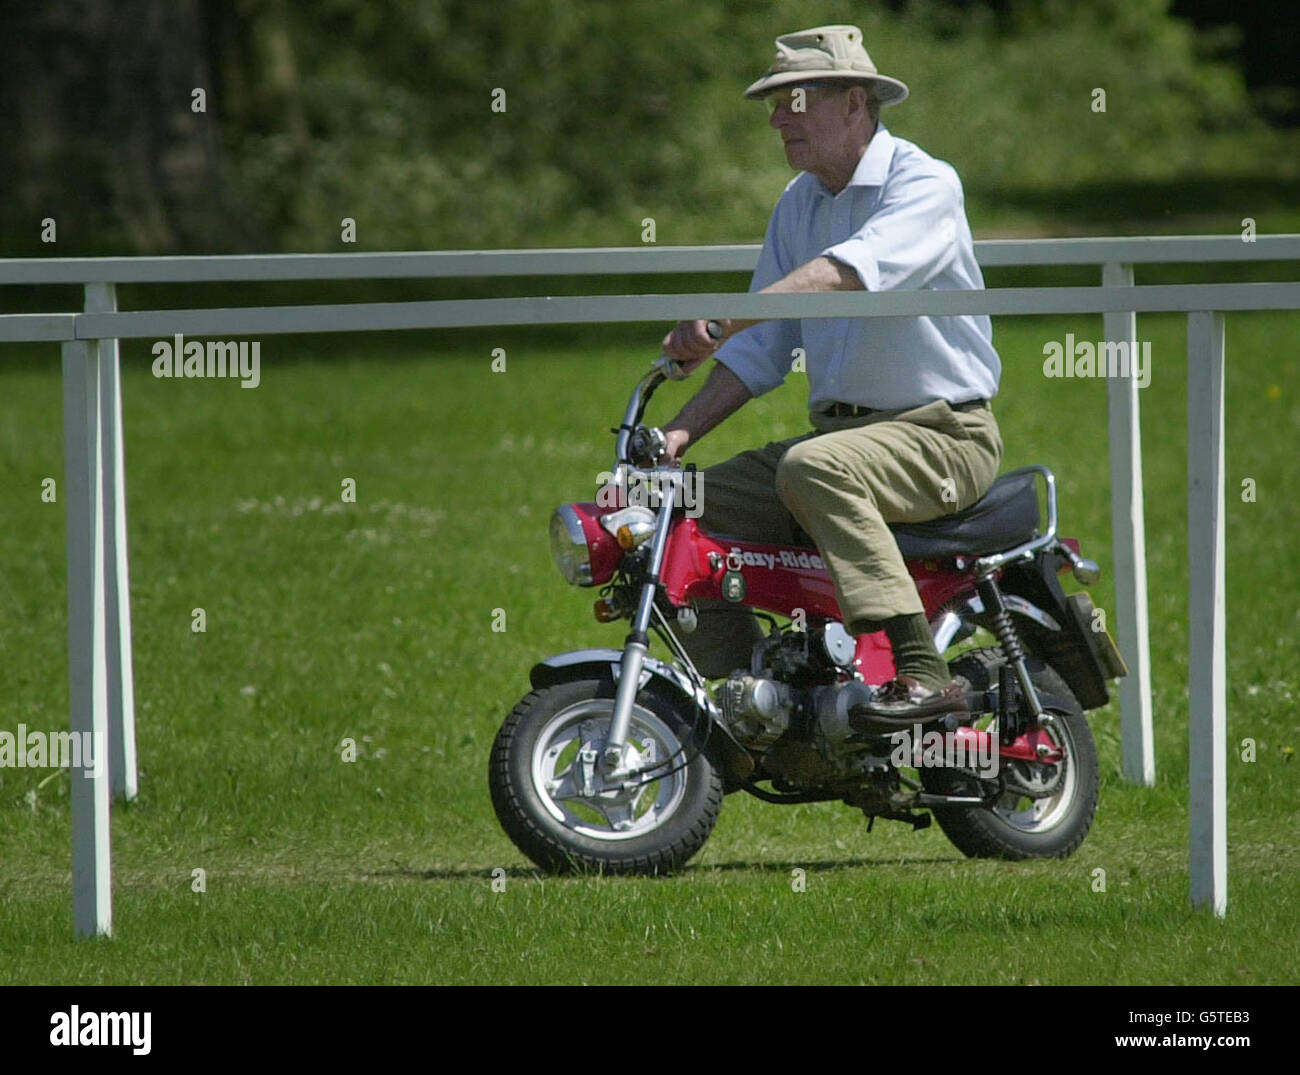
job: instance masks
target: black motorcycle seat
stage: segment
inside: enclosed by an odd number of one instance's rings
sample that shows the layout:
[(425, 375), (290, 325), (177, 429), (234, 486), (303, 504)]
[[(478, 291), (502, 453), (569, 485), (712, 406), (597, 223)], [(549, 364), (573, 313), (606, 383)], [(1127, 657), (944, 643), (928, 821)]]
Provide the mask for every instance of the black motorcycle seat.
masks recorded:
[(914, 524), (894, 524), (890, 526), (905, 560), (933, 560), (964, 556), (980, 556), (1007, 550), (1030, 540), (1039, 532), (1040, 516), (1035, 471), (999, 477), (981, 499), (967, 509), (926, 522)]
[[(1040, 517), (1035, 471), (998, 477), (983, 497), (969, 508), (923, 523), (890, 525), (904, 559), (912, 561), (950, 559), (957, 556), (980, 556), (1007, 550), (1030, 540), (1039, 533)], [(811, 548), (816, 546), (804, 532), (798, 530), (795, 543)], [(750, 540), (736, 535), (710, 531), (710, 535), (719, 540)]]

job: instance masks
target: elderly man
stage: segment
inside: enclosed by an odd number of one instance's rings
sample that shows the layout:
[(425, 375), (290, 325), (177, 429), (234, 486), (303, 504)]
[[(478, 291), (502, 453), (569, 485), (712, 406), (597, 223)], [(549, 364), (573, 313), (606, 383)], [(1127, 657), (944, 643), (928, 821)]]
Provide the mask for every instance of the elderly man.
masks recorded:
[[(986, 316), (744, 322), (722, 321), (724, 343), (709, 336), (706, 320), (680, 322), (664, 340), (664, 350), (690, 371), (717, 352), (708, 380), (665, 429), (670, 458), (676, 459), (748, 400), (780, 385), (802, 352), (809, 381), (811, 433), (742, 454), (704, 471), (702, 525), (708, 530), (775, 544), (811, 537), (829, 567), (847, 628), (855, 634), (885, 630), (894, 652), (895, 678), (853, 716), (911, 720), (966, 709), (965, 699), (935, 647), (920, 599), (887, 523), (921, 523), (970, 506), (985, 493), (997, 473), (1003, 445), (988, 400), (996, 394), (1001, 365)], [(778, 37), (775, 62), (744, 95), (767, 100), (789, 164), (801, 173), (786, 187), (773, 212), (750, 291), (765, 293), (852, 290), (983, 288), (957, 176), (952, 167), (886, 130), (878, 121), (879, 108), (904, 101), (908, 87), (876, 71), (856, 26), (826, 26)], [(700, 610), (698, 631), (683, 640), (703, 674), (716, 678), (744, 665), (762, 630), (747, 610), (711, 602)]]

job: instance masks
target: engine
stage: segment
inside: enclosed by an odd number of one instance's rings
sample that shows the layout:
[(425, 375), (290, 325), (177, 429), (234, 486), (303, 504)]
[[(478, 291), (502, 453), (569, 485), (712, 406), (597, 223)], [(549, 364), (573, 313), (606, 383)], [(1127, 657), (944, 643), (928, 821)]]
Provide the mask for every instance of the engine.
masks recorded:
[(794, 691), (786, 684), (769, 677), (737, 672), (732, 674), (719, 691), (718, 702), (727, 726), (738, 741), (752, 750), (763, 752), (790, 730), (795, 704)]
[(762, 757), (761, 768), (781, 786), (806, 788), (857, 780), (888, 754), (887, 748), (878, 758), (848, 723), (848, 708), (871, 698), (872, 688), (857, 680), (842, 681), (852, 666), (855, 643), (839, 623), (830, 623), (820, 630), (776, 634), (756, 644), (751, 671), (733, 673), (718, 690), (717, 699), (724, 723), (739, 742)]

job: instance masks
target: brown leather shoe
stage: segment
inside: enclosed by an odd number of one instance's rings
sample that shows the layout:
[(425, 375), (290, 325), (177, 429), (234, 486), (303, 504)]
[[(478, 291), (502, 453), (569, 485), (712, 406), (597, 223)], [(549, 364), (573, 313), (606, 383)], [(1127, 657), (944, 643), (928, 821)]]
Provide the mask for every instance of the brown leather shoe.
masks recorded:
[(861, 703), (849, 709), (849, 723), (855, 730), (869, 732), (884, 724), (894, 726), (906, 726), (947, 713), (961, 713), (970, 712), (965, 691), (960, 683), (954, 680), (941, 690), (926, 689), (914, 678), (903, 675), (883, 684), (870, 703)]

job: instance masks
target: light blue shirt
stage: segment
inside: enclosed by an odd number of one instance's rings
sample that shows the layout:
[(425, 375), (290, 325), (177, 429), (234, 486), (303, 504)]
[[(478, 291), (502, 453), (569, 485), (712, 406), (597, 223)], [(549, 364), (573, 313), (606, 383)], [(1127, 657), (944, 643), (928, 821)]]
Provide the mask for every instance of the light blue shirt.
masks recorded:
[[(985, 285), (975, 257), (960, 181), (953, 167), (878, 126), (848, 185), (835, 196), (811, 173), (801, 173), (786, 187), (773, 212), (749, 291), (759, 290), (822, 254), (855, 269), (866, 290), (911, 289), (982, 289)], [(755, 397), (781, 385), (801, 347), (809, 381), (811, 409), (819, 410), (836, 401), (881, 409), (912, 408), (941, 398), (956, 403), (996, 395), (1001, 368), (988, 316), (951, 316), (784, 320), (763, 322), (737, 334), (720, 346), (716, 358), (738, 376)]]

